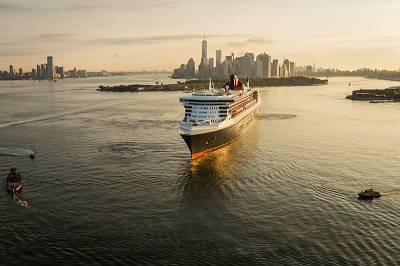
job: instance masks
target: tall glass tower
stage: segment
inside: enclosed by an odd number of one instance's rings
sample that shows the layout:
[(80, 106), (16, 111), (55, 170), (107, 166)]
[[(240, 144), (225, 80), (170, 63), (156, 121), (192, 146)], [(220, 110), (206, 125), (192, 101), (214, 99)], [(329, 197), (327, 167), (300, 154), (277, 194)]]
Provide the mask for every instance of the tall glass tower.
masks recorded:
[(207, 61), (207, 41), (204, 39), (202, 42), (202, 59), (204, 59), (204, 61)]
[(199, 74), (201, 77), (205, 77), (207, 74), (207, 67), (208, 63), (207, 54), (207, 42), (204, 37), (204, 40), (202, 42), (202, 56), (200, 65), (199, 70)]
[(53, 80), (54, 78), (54, 65), (53, 58), (52, 56), (48, 56), (47, 59), (47, 67), (46, 71), (47, 73), (47, 77), (49, 80)]

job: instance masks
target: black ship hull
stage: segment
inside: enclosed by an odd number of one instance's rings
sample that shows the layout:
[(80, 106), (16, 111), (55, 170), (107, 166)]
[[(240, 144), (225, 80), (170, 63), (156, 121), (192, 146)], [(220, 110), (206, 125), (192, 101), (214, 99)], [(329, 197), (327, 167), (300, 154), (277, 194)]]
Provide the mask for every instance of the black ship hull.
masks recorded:
[(256, 106), (255, 108), (240, 120), (234, 124), (230, 126), (216, 131), (209, 132), (202, 134), (190, 135), (184, 134), (180, 134), (186, 143), (191, 153), (193, 159), (200, 157), (210, 152), (220, 148), (231, 143), (239, 138), (249, 128), (251, 123), (257, 115), (260, 109), (260, 106)]

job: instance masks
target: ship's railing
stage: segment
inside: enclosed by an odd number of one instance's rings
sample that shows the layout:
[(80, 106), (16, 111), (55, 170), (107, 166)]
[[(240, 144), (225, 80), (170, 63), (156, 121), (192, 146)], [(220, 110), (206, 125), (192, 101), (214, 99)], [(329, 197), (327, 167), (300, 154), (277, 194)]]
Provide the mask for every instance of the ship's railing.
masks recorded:
[(204, 127), (205, 128), (214, 128), (218, 127), (218, 126), (220, 122), (212, 122), (208, 120), (206, 121), (195, 122), (181, 121), (180, 125), (184, 127), (189, 128), (193, 127), (200, 128)]

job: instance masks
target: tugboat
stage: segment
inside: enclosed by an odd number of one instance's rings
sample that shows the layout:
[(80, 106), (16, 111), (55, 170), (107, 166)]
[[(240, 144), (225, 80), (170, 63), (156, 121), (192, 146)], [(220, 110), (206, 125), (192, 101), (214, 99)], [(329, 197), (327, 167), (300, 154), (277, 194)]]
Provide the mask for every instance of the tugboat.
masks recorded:
[(375, 192), (372, 188), (368, 188), (370, 189), (367, 189), (358, 193), (359, 199), (368, 200), (372, 200), (374, 198), (379, 198), (381, 196), (380, 192), (376, 191)]
[(14, 167), (10, 169), (10, 172), (7, 178), (7, 191), (13, 195), (21, 190), (23, 185), (23, 181), (22, 178), (18, 172), (17, 174), (17, 171), (15, 167)]

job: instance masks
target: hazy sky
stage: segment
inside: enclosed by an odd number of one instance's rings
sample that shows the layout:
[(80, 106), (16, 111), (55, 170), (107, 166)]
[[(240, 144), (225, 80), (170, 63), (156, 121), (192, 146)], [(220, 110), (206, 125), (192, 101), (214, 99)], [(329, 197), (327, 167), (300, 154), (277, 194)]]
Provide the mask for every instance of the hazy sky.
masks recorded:
[(215, 57), (215, 49), (222, 49), (223, 56), (233, 52), (237, 55), (241, 55), (248, 50), (255, 53), (266, 52), (279, 59), (288, 58), (300, 65), (315, 63), (320, 66), (348, 69), (362, 67), (400, 69), (400, 0), (289, 0), (283, 1), (269, 0), (111, 0), (96, 1), (92, 0), (0, 0), (0, 69), (5, 69), (10, 64), (27, 69), (45, 61), (47, 55), (54, 55), (56, 65), (61, 65), (70, 68), (74, 67), (91, 70), (151, 70), (172, 69), (193, 56), (197, 65), (200, 61), (202, 35), (207, 34), (209, 57)]

